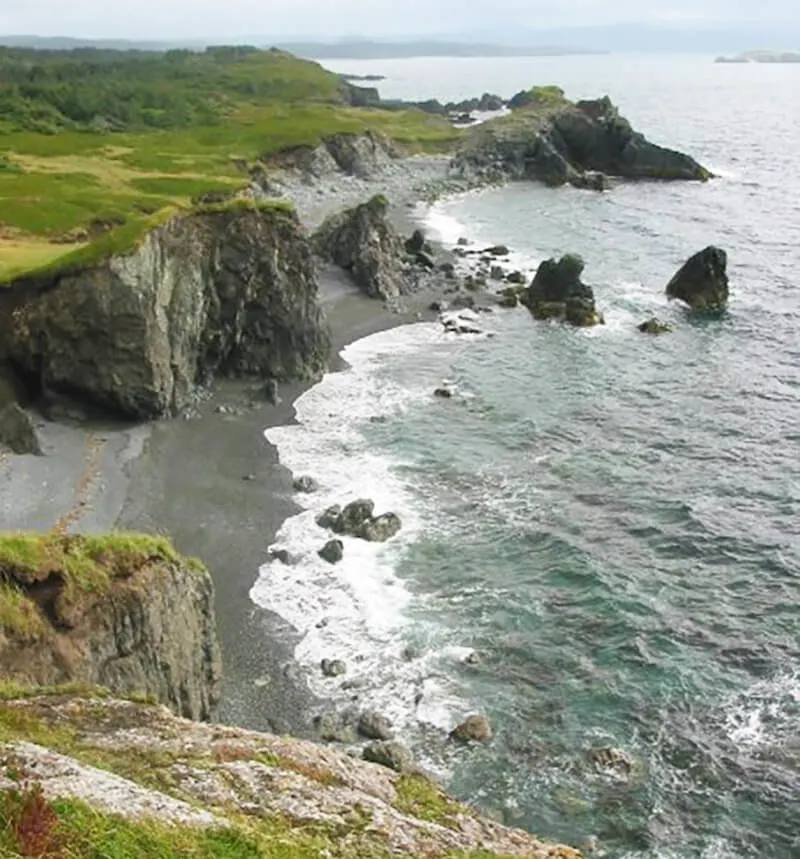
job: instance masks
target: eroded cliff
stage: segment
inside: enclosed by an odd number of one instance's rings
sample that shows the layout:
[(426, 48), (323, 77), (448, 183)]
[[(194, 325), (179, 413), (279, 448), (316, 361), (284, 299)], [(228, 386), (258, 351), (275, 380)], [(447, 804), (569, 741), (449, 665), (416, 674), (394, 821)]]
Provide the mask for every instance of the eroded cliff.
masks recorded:
[(69, 270), (18, 280), (6, 290), (2, 323), (6, 357), (39, 393), (70, 395), (137, 420), (177, 413), (189, 403), (194, 389), (218, 374), (285, 380), (312, 377), (326, 367), (330, 346), (329, 334), (317, 301), (318, 286), (311, 249), (295, 213), (277, 204), (249, 204), (176, 216), (147, 233), (138, 244), (109, 258)]
[(33, 686), (80, 682), (107, 687), (120, 694), (140, 693), (154, 697), (176, 713), (194, 719), (209, 719), (221, 693), (221, 659), (214, 613), (214, 590), (210, 575), (199, 562), (180, 557), (163, 538), (123, 534), (81, 536), (55, 534), (0, 534), (0, 673), (4, 681)]

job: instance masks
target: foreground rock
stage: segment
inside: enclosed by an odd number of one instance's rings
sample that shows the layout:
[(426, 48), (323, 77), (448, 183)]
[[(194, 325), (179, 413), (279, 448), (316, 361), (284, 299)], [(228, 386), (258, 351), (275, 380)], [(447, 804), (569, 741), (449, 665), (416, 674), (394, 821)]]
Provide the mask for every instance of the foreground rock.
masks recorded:
[(580, 256), (570, 254), (563, 257), (558, 261), (551, 259), (544, 261), (539, 267), (533, 281), (521, 299), (537, 320), (555, 319), (580, 327), (592, 326), (603, 322), (602, 315), (597, 311), (592, 288), (581, 281), (584, 263)]
[(36, 429), (30, 415), (15, 403), (10, 403), (0, 410), (0, 449), (5, 448), (18, 455), (24, 455), (28, 454), (41, 456), (43, 453)]
[(371, 542), (385, 542), (397, 535), (402, 528), (402, 522), (396, 514), (390, 512), (374, 517), (374, 502), (368, 499), (360, 499), (350, 503), (342, 509), (337, 505), (328, 509), (316, 519), (318, 526), (325, 528), (329, 528), (339, 535), (359, 538)]
[[(186, 850), (186, 855), (211, 855), (208, 845), (241, 845), (248, 855), (318, 856), (322, 850), (333, 859), (360, 856), (430, 856), (480, 855), (488, 859), (511, 855), (531, 859), (581, 859), (577, 850), (543, 842), (532, 835), (480, 817), (473, 809), (458, 803), (420, 775), (400, 774), (388, 768), (358, 760), (336, 749), (296, 739), (180, 720), (162, 708), (109, 699), (62, 696), (0, 702), (0, 719), (5, 727), (0, 752), (0, 793), (20, 785), (5, 776), (7, 769), (41, 783), (46, 799), (84, 800), (97, 815), (120, 814), (146, 845), (153, 842), (152, 820), (177, 827), (169, 830), (163, 853), (171, 855), (178, 845), (202, 843), (203, 849)], [(67, 844), (69, 855), (86, 855)], [(106, 855), (105, 847), (96, 847), (91, 854)]]
[(457, 176), (491, 181), (514, 179), (537, 180), (552, 186), (567, 184), (600, 190), (608, 186), (604, 175), (633, 179), (673, 179), (706, 181), (712, 174), (688, 155), (655, 145), (633, 129), (607, 96), (598, 99), (570, 103), (553, 88), (538, 88), (542, 91), (512, 114), (480, 125), (467, 136), (451, 164)]
[(379, 194), (367, 202), (327, 218), (313, 236), (314, 247), (321, 257), (348, 271), (354, 283), (369, 296), (386, 300), (397, 297), (406, 290), (405, 276), (402, 263), (405, 252), (402, 239), (388, 220), (388, 200)]
[(0, 537), (0, 602), (4, 607), (0, 630), (0, 673), (6, 681), (27, 685), (53, 685), (63, 683), (99, 684), (122, 694), (137, 692), (150, 694), (179, 714), (196, 719), (210, 719), (221, 692), (221, 660), (214, 613), (214, 593), (210, 574), (196, 562), (180, 558), (163, 539), (131, 535), (85, 537), (52, 535), (16, 535), (12, 542)]
[(336, 564), (342, 561), (344, 556), (344, 544), (339, 540), (331, 540), (318, 552), (319, 556), (330, 564)]
[(692, 256), (679, 270), (666, 287), (666, 294), (671, 299), (679, 299), (695, 310), (708, 311), (721, 311), (727, 307), (729, 295), (729, 286), (727, 274), (727, 255), (725, 251), (712, 245)]
[(411, 751), (403, 744), (396, 742), (376, 742), (365, 747), (362, 756), (364, 760), (386, 767), (400, 773), (408, 773), (415, 771), (415, 763)]
[(146, 234), (129, 252), (55, 273), (20, 279), (4, 290), (0, 310), (0, 343), (5, 354), (31, 385), (33, 394), (65, 394), (135, 419), (149, 419), (177, 413), (190, 403), (198, 383), (208, 382), (215, 374), (283, 379), (310, 378), (326, 367), (330, 348), (329, 335), (317, 302), (318, 288), (311, 250), (296, 215), (282, 207), (266, 205), (175, 217)]

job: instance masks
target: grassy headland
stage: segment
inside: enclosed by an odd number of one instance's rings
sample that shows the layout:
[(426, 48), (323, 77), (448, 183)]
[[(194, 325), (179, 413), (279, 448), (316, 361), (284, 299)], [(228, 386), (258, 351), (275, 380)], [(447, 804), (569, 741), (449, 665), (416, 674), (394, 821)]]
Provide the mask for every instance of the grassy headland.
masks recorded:
[(323, 137), (340, 132), (379, 131), (411, 148), (440, 147), (455, 139), (455, 130), (440, 119), (413, 110), (397, 112), (352, 106), (348, 88), (338, 76), (315, 64), (276, 50), (264, 51), (242, 47), (160, 53), (83, 50), (55, 52), (0, 48), (0, 282), (44, 266), (57, 267), (61, 259), (101, 239), (118, 249), (135, 240), (159, 214), (169, 210), (190, 208), (197, 199), (209, 194), (231, 195), (247, 183), (252, 164), (291, 147), (317, 144)]

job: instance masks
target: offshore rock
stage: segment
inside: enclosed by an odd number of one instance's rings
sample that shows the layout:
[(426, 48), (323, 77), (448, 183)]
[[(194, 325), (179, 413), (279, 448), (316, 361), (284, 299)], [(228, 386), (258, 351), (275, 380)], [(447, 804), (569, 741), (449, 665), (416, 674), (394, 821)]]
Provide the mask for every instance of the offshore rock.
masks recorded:
[(596, 309), (594, 296), (592, 288), (581, 281), (584, 263), (580, 256), (569, 254), (559, 260), (549, 259), (540, 264), (533, 281), (526, 292), (521, 296), (521, 300), (529, 309), (535, 318), (540, 320), (553, 319), (569, 323), (578, 327), (585, 327), (603, 323), (603, 319)]
[(492, 735), (491, 727), (489, 721), (485, 717), (478, 715), (471, 715), (462, 723), (455, 728), (450, 734), (450, 738), (458, 742), (464, 743), (477, 742), (487, 742), (491, 739)]
[(672, 331), (672, 326), (667, 323), (665, 323), (655, 317), (651, 317), (638, 325), (637, 330), (642, 333), (656, 335)]
[(491, 182), (522, 179), (535, 180), (554, 187), (568, 183), (578, 187), (602, 190), (608, 187), (607, 176), (635, 179), (672, 179), (705, 181), (713, 175), (688, 155), (653, 144), (633, 128), (607, 97), (574, 103), (567, 102), (563, 97), (538, 98), (524, 92), (519, 98), (532, 99), (511, 115), (481, 124), (468, 134), (452, 161), (451, 168), (457, 176)]
[(312, 238), (316, 252), (324, 259), (348, 271), (354, 283), (369, 296), (385, 300), (395, 298), (406, 290), (405, 276), (402, 263), (405, 252), (402, 240), (388, 219), (388, 201), (381, 195), (377, 195), (367, 202), (333, 215), (324, 221)]
[(727, 255), (725, 251), (712, 245), (692, 256), (679, 270), (666, 287), (666, 293), (669, 298), (682, 300), (693, 309), (704, 311), (721, 311), (727, 307), (729, 295), (729, 286), (727, 274)]
[(295, 214), (280, 207), (266, 206), (178, 216), (151, 230), (131, 251), (58, 273), (20, 279), (9, 287), (0, 316), (0, 329), (8, 358), (38, 392), (66, 395), (134, 419), (149, 419), (176, 414), (191, 403), (195, 388), (216, 375), (249, 376), (282, 380), (314, 377), (327, 366), (331, 340), (317, 301), (318, 288), (311, 250)]

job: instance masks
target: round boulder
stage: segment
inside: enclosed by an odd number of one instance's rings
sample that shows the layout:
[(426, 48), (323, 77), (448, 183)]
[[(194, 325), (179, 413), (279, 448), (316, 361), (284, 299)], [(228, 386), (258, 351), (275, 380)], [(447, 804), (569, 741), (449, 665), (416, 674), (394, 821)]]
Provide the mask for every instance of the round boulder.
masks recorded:
[(480, 715), (471, 715), (462, 723), (455, 728), (450, 734), (450, 738), (461, 743), (480, 742), (486, 742), (490, 740), (492, 736), (491, 726), (487, 718)]
[(392, 724), (390, 720), (376, 712), (372, 711), (365, 711), (360, 717), (357, 730), (360, 735), (370, 739), (384, 741), (390, 740), (393, 735)]
[(320, 664), (321, 670), (324, 676), (330, 678), (334, 678), (346, 674), (346, 664), (340, 660), (335, 660), (323, 659)]
[(318, 491), (320, 487), (316, 480), (310, 476), (304, 475), (294, 479), (293, 484), (294, 491), (310, 494)]
[(327, 529), (331, 529), (335, 526), (342, 514), (342, 509), (340, 505), (333, 505), (325, 510), (325, 511), (316, 518), (316, 523), (322, 528)]
[(339, 540), (335, 539), (329, 541), (318, 553), (321, 558), (331, 564), (337, 564), (343, 560), (344, 544)]

